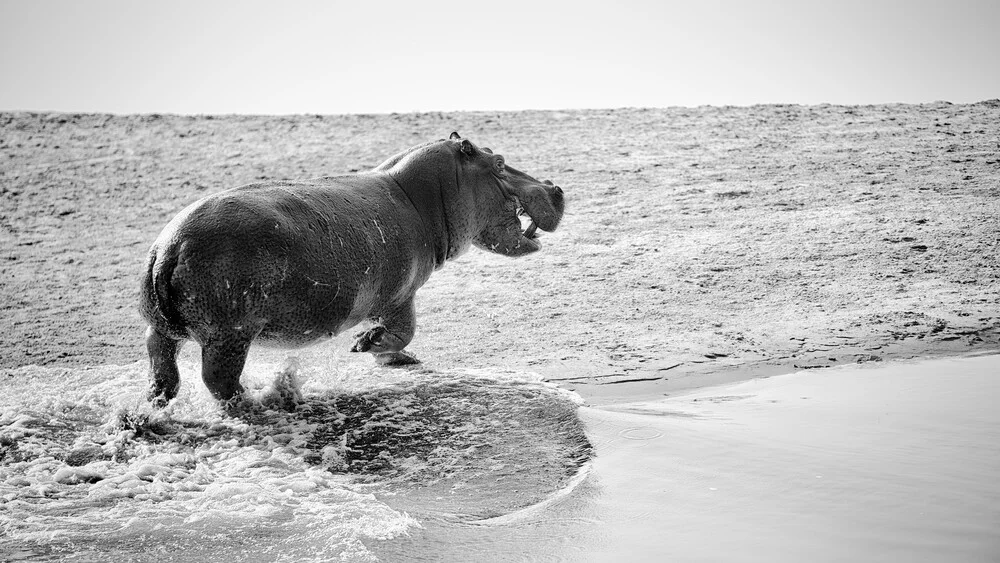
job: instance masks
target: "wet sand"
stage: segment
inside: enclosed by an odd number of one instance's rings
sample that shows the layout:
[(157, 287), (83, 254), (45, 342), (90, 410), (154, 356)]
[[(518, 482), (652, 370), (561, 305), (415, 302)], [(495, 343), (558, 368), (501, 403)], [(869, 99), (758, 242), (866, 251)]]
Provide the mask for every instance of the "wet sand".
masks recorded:
[(801, 372), (709, 388), (661, 400), (583, 408), (581, 413), (597, 452), (588, 476), (570, 493), (544, 507), (501, 521), (478, 526), (432, 525), (413, 532), (409, 540), (394, 540), (377, 552), (384, 560), (487, 561), (551, 560), (558, 561), (996, 561), (1000, 552), (1000, 410), (1000, 355)]

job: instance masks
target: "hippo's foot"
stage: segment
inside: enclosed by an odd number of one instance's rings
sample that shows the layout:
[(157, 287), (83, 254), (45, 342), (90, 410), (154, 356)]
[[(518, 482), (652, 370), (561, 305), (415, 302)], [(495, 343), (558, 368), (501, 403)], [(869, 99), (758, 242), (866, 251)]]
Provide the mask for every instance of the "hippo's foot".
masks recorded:
[(404, 351), (400, 351), (396, 352), (380, 353), (373, 354), (375, 361), (380, 365), (393, 367), (420, 364), (420, 361), (416, 357)]
[(386, 327), (380, 325), (376, 325), (365, 331), (359, 333), (355, 335), (356, 340), (350, 351), (353, 352), (367, 352), (372, 350), (372, 348), (380, 348), (387, 333)]
[(392, 333), (383, 325), (376, 325), (369, 329), (356, 335), (356, 342), (350, 351), (355, 352), (371, 352), (377, 364), (387, 366), (399, 366), (419, 364), (419, 360), (414, 356), (402, 350), (405, 343), (396, 335)]
[(404, 341), (399, 335), (395, 334), (382, 325), (375, 325), (369, 329), (355, 335), (356, 340), (350, 352), (369, 352), (375, 354), (391, 353), (400, 352), (409, 341), (409, 337)]
[(171, 399), (162, 393), (158, 393), (155, 388), (149, 391), (146, 397), (154, 409), (163, 409), (168, 405)]
[(355, 352), (370, 352), (375, 358), (377, 363), (384, 365), (398, 366), (419, 363), (417, 359), (403, 350), (409, 344), (413, 337), (415, 329), (415, 315), (412, 298), (411, 300), (379, 316), (370, 318), (372, 326), (368, 329), (355, 335), (356, 341), (350, 351)]

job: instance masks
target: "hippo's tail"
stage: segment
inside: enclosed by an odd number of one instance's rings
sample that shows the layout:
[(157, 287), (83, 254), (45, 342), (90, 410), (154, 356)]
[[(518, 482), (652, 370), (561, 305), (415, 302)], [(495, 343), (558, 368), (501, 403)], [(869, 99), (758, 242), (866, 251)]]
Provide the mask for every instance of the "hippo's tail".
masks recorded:
[(173, 293), (170, 281), (178, 262), (178, 254), (168, 249), (162, 253), (154, 246), (149, 255), (147, 268), (143, 276), (140, 289), (140, 313), (153, 327), (166, 335), (180, 339), (188, 337), (186, 325), (174, 305), (176, 297)]

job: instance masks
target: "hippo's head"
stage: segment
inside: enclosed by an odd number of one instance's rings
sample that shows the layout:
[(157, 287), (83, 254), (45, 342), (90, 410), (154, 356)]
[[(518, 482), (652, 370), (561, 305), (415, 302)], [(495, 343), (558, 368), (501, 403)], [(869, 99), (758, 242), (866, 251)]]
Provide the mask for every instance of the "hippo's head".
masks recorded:
[(482, 249), (509, 256), (521, 256), (538, 250), (542, 247), (537, 239), (537, 230), (554, 231), (564, 214), (563, 190), (549, 181), (542, 182), (507, 165), (503, 157), (484, 147), (479, 147), (453, 132), (449, 139), (419, 145), (395, 155), (375, 170), (390, 172), (410, 198), (427, 223), (433, 226), (439, 239), (437, 265), (464, 252), (473, 244)]
[(485, 250), (514, 257), (537, 251), (541, 248), (536, 230), (555, 231), (564, 213), (563, 190), (549, 181), (542, 182), (508, 165), (503, 156), (494, 153), (488, 148), (480, 147), (452, 132), (450, 139), (457, 157), (458, 193), (454, 194), (453, 205), (449, 215), (451, 219), (469, 217), (474, 219), (461, 227), (474, 245)]

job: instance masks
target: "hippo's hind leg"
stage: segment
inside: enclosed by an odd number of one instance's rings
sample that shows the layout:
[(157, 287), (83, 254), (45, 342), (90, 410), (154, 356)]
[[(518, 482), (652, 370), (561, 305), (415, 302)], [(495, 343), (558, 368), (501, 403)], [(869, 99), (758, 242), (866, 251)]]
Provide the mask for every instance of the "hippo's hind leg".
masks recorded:
[(177, 364), (177, 358), (184, 341), (175, 339), (165, 335), (151, 326), (146, 330), (146, 339), (147, 349), (150, 360), (151, 386), (147, 397), (157, 409), (167, 405), (177, 394), (180, 384), (180, 379)]
[(412, 299), (400, 307), (383, 315), (375, 320), (377, 324), (369, 329), (356, 335), (357, 340), (351, 350), (353, 352), (371, 352), (378, 364), (393, 366), (408, 365), (420, 363), (417, 358), (403, 350), (412, 339), (415, 333), (416, 325), (414, 304)]
[(205, 384), (214, 397), (221, 401), (230, 401), (242, 395), (244, 389), (240, 382), (240, 377), (243, 370), (252, 340), (259, 331), (249, 333), (240, 333), (226, 336), (225, 338), (211, 341), (202, 345), (202, 377)]

